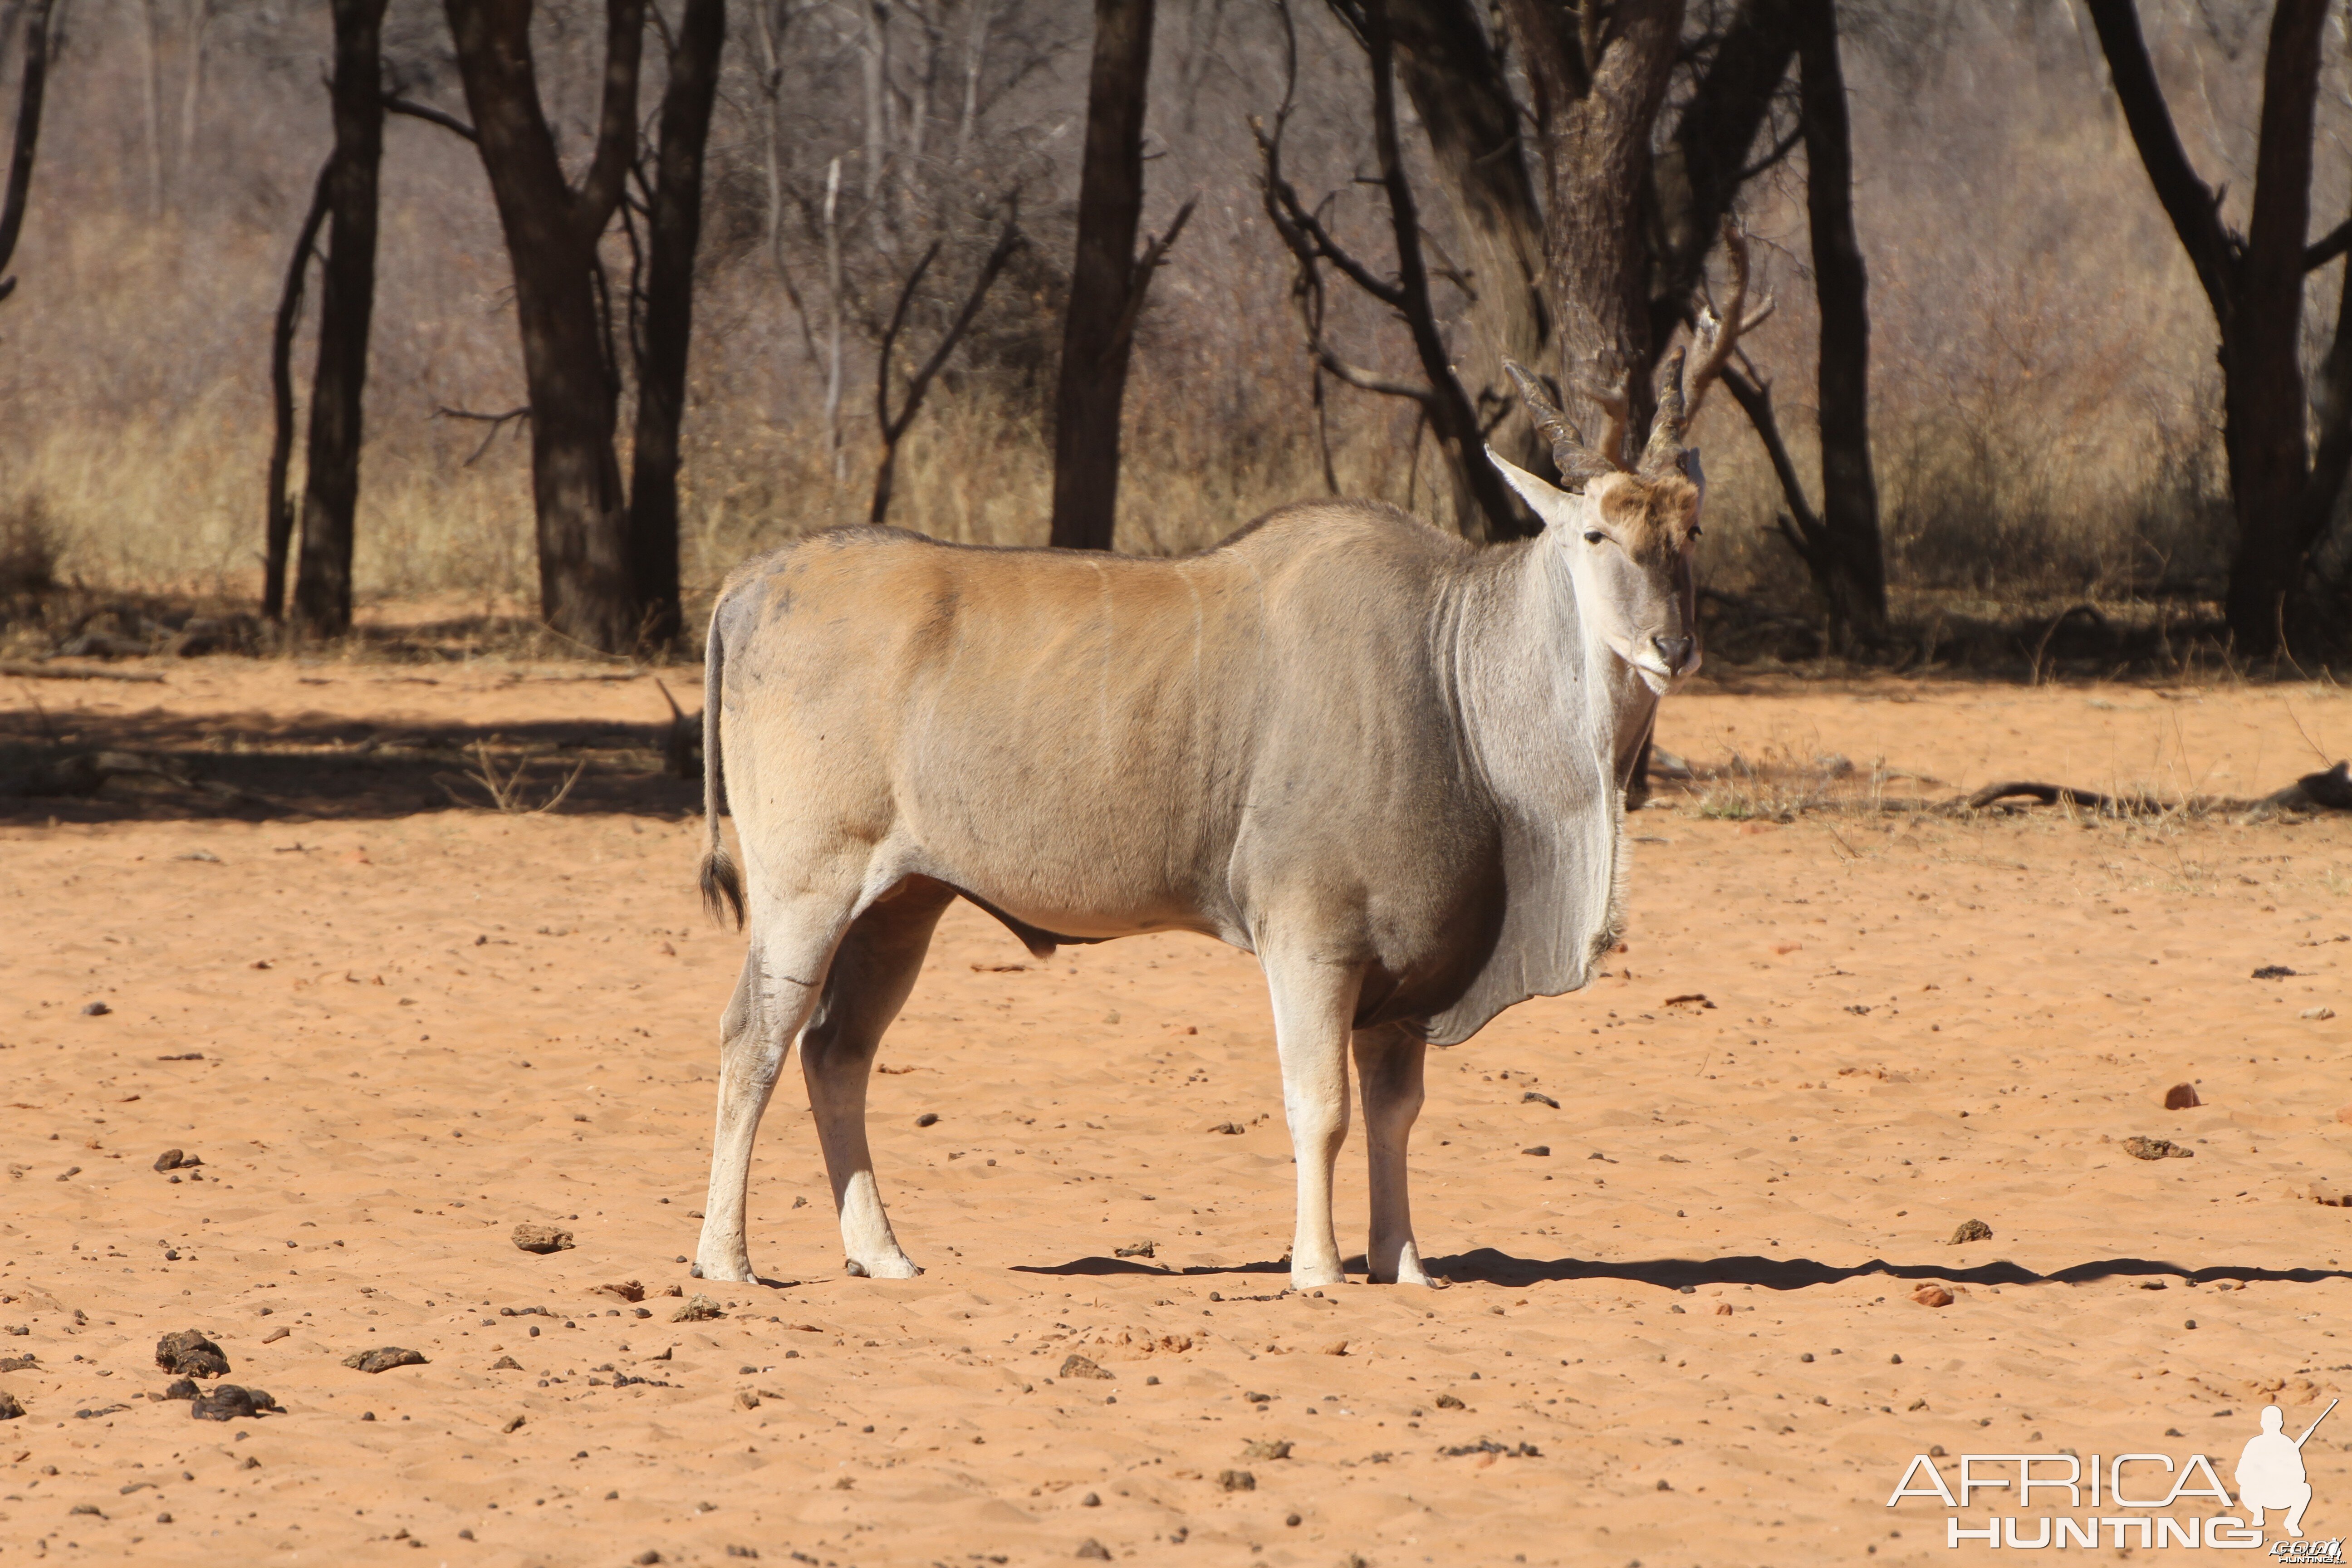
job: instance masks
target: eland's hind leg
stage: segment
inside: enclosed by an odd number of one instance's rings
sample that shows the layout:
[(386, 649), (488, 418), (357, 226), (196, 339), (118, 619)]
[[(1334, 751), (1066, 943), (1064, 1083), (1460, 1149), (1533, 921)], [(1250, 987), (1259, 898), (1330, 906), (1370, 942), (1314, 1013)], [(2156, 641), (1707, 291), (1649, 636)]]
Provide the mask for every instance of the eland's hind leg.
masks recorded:
[(1428, 1285), (1412, 1230), (1409, 1198), (1407, 1150), (1410, 1131), (1423, 1105), (1426, 1043), (1404, 1026), (1392, 1024), (1354, 1033), (1353, 1043), (1368, 1146), (1370, 1225), (1366, 1257), (1370, 1281)]
[(792, 1040), (811, 1014), (839, 930), (837, 920), (793, 910), (799, 918), (756, 915), (741, 973), (722, 1020), (720, 1068), (710, 1178), (694, 1272), (703, 1279), (744, 1282), (757, 1279), (747, 1251), (746, 1214), (750, 1164), (756, 1131)]
[(875, 1177), (866, 1126), (866, 1100), (871, 1068), (880, 1039), (910, 993), (938, 921), (955, 894), (935, 883), (905, 883), (860, 915), (845, 937), (827, 976), (823, 1000), (800, 1039), (803, 1073), (840, 1222), (848, 1272), (884, 1279), (909, 1279), (921, 1271), (901, 1249), (886, 1215)]

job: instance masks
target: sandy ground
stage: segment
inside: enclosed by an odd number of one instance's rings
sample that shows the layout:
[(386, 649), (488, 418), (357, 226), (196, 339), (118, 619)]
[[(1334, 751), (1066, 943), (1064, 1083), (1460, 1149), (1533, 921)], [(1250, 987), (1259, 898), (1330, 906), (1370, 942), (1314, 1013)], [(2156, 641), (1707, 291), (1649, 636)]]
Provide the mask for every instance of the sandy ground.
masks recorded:
[[(858, 1565), (1072, 1562), (1086, 1547), (1156, 1563), (1699, 1564), (1954, 1561), (1939, 1501), (1885, 1503), (1913, 1453), (2122, 1452), (2210, 1455), (2224, 1479), (2269, 1396), (2301, 1427), (2352, 1380), (2352, 1210), (2311, 1203), (2310, 1184), (2349, 1177), (2347, 1072), (2352, 1007), (2352, 824), (2078, 823), (2061, 814), (1717, 820), (1680, 796), (1637, 816), (1630, 948), (1587, 993), (1524, 1005), (1434, 1062), (1413, 1164), (1421, 1243), (1447, 1289), (1284, 1291), (1291, 1174), (1263, 991), (1250, 958), (1193, 939), (1140, 939), (1035, 963), (982, 916), (951, 913), (871, 1090), (878, 1171), (901, 1238), (929, 1273), (905, 1284), (845, 1278), (796, 1074), (778, 1091), (753, 1177), (753, 1258), (778, 1285), (711, 1287), (724, 1318), (677, 1322), (705, 1175), (719, 1015), (740, 948), (695, 908), (693, 786), (657, 775), (658, 692), (588, 668), (257, 664), (156, 665), (163, 685), (0, 682), (0, 739), (170, 750), (226, 788), (208, 795), (122, 780), (95, 801), (5, 803), (0, 826), (0, 1381), (26, 1414), (0, 1425), (0, 1563), (601, 1564), (760, 1561)], [(2352, 743), (2352, 711), (2327, 689), (2050, 689), (1729, 681), (1675, 700), (1661, 742), (1701, 765), (1739, 756), (1939, 796), (1999, 777), (2259, 795)], [(285, 1413), (215, 1426), (160, 1394), (157, 1337), (200, 1329)], [(541, 753), (530, 789), (591, 764), (561, 812), (514, 817), (467, 805), (467, 747), (491, 738)], [(2352, 1412), (2307, 1444), (2314, 1537), (2352, 1531)], [(1341, 1234), (1361, 1244), (1360, 1143), (1342, 1163)], [(521, 1221), (559, 1224), (578, 1245), (535, 1257), (509, 1239)], [(426, 1361), (369, 1375), (342, 1358), (389, 1344)], [(2193, 1159), (2128, 1158), (2133, 1134), (2175, 1139)], [(2185, 1080), (2207, 1103), (2167, 1112), (2163, 1090)], [(193, 1173), (151, 1168), (172, 1147), (203, 1159)], [(1926, 1281), (1958, 1288), (1947, 1308), (1914, 1302)], [(1113, 1375), (1065, 1375), (1074, 1352)]]

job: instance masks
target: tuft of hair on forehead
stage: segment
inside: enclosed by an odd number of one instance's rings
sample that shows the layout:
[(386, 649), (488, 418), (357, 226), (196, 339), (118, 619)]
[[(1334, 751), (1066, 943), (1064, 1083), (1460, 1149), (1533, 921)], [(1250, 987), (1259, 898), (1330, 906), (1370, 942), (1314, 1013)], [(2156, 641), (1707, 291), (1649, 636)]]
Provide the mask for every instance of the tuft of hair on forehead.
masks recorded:
[(1653, 476), (1621, 474), (1606, 477), (1592, 487), (1603, 523), (1636, 560), (1664, 562), (1679, 555), (1689, 541), (1697, 521), (1699, 489), (1680, 472), (1671, 470)]

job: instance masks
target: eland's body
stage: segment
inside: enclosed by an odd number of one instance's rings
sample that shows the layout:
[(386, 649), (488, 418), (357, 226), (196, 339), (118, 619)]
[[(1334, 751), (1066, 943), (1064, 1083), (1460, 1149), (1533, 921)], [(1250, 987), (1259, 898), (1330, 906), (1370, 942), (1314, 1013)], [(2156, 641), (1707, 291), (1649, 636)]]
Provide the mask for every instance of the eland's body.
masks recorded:
[[(1328, 1202), (1331, 1166), (1346, 1128), (1351, 1041), (1371, 1141), (1374, 1277), (1418, 1279), (1402, 1166), (1426, 1044), (1455, 1044), (1517, 1001), (1578, 988), (1616, 935), (1622, 862), (1621, 782), (1672, 666), (1630, 664), (1580, 605), (1574, 531), (1479, 551), (1384, 506), (1320, 501), (1279, 510), (1212, 552), (1171, 561), (946, 546), (897, 531), (860, 528), (813, 537), (739, 568), (713, 612), (707, 678), (714, 837), (720, 784), (738, 826), (751, 947), (727, 1018), (712, 1185), (698, 1264), (707, 1278), (751, 1279), (742, 1213), (751, 1136), (788, 1046), (796, 1036), (853, 1268), (880, 1277), (912, 1271), (883, 1216), (863, 1130), (864, 1083), (882, 1032), (907, 995), (938, 917), (958, 894), (995, 913), (1034, 948), (1158, 931), (1195, 931), (1257, 953), (1268, 978), (1301, 1189), (1293, 1278), (1331, 1283), (1340, 1272)], [(723, 898), (738, 875), (717, 848), (706, 875)]]
[[(1733, 234), (1729, 323), (1702, 315), (1691, 374), (1674, 358), (1639, 465), (1624, 465), (1626, 391), (1587, 389), (1611, 418), (1599, 448), (1586, 447), (1526, 371), (1510, 367), (1574, 494), (1494, 459), (1546, 526), (1538, 539), (1479, 550), (1383, 506), (1326, 500), (1281, 509), (1202, 555), (1151, 562), (1091, 552), (958, 548), (878, 528), (821, 534), (747, 563), (724, 586), (710, 623), (706, 680), (706, 900), (749, 918), (749, 951), (725, 1018), (711, 1181), (696, 1268), (708, 1279), (752, 1280), (744, 1213), (752, 1139), (788, 1048), (796, 1038), (852, 1272), (896, 1279), (915, 1273), (883, 1214), (865, 1131), (865, 1086), (881, 1036), (908, 996), (940, 916), (959, 895), (994, 913), (1035, 950), (1151, 931), (1195, 931), (1255, 952), (1267, 979), (1299, 1189), (1290, 1275), (1300, 1289), (1343, 1278), (1329, 1203), (1333, 1166), (1348, 1124), (1349, 1056), (1364, 1101), (1370, 1163), (1369, 1274), (1376, 1280), (1426, 1282), (1411, 1226), (1404, 1158), (1429, 1046), (1462, 1042), (1506, 1006), (1580, 987), (1618, 936), (1624, 866), (1622, 787), (1665, 689), (1697, 664), (1693, 574), (1701, 487), (1683, 431), (1745, 324), (1746, 249)], [(740, 869), (719, 837), (721, 795), (738, 821)]]

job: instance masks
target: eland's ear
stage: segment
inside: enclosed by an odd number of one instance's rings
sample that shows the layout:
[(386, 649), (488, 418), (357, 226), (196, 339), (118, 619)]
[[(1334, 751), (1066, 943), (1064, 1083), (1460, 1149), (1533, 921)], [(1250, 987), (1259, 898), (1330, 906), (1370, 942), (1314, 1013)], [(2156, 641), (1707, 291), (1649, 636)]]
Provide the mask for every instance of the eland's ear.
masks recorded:
[(1583, 497), (1562, 490), (1508, 461), (1489, 447), (1486, 448), (1487, 458), (1512, 488), (1524, 500), (1548, 529), (1559, 528), (1573, 530), (1583, 525), (1587, 502)]

